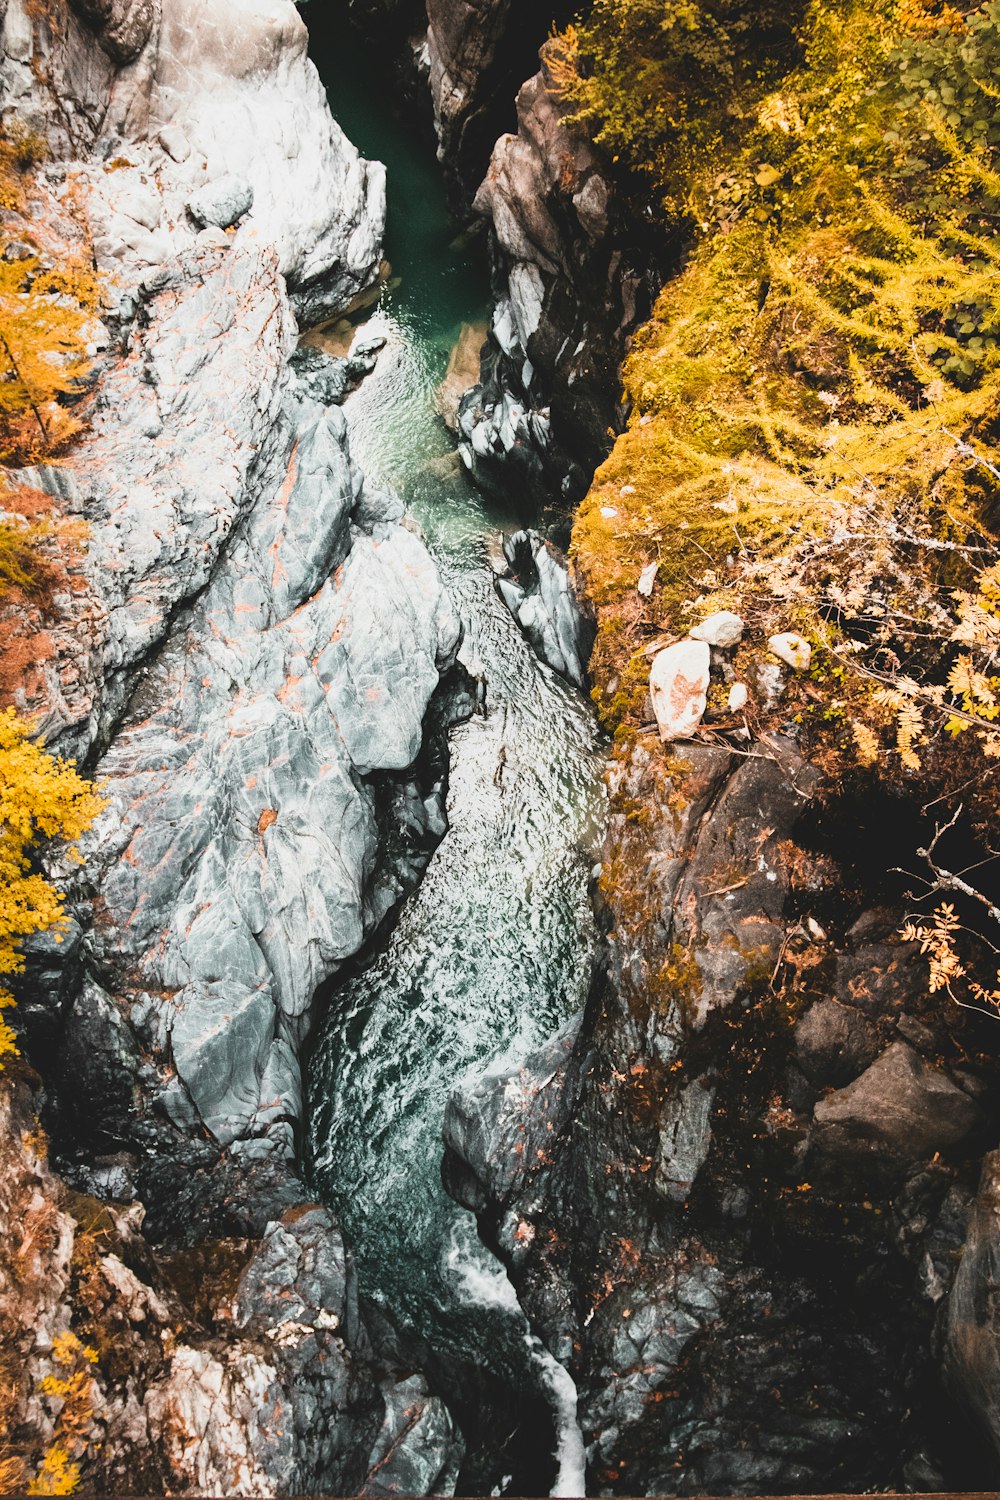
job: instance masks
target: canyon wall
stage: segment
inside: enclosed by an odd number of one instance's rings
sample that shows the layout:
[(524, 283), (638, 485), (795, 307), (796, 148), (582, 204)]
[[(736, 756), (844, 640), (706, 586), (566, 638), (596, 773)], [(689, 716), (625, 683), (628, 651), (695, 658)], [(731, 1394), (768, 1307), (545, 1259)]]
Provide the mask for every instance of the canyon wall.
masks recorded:
[[(296, 320), (340, 310), (378, 275), (385, 206), (383, 169), (362, 160), (333, 122), (292, 4), (151, 4), (34, 8), (11, 0), (1, 32), (4, 116), (48, 141), (23, 233), (52, 261), (90, 246), (105, 289), (85, 436), (61, 462), (7, 473), (10, 484), (49, 496), (61, 523), (85, 533), (71, 589), (57, 599), (43, 633), (13, 621), (25, 649), (8, 653), (8, 701), (42, 725), (49, 745), (91, 767), (108, 801), (78, 868), (53, 868), (70, 888), (71, 932), (31, 945), (16, 1012), (25, 1053), (45, 1075), (45, 1115), (59, 1177), (29, 1137), (28, 1073), (14, 1079), (10, 1223), (29, 1211), (46, 1217), (46, 1235), (5, 1247), (0, 1308), (17, 1360), (22, 1430), (39, 1443), (58, 1431), (57, 1405), (37, 1397), (71, 1322), (98, 1348), (91, 1428), (83, 1435), (86, 1479), (99, 1486), (289, 1493), (453, 1487), (461, 1449), (451, 1418), (418, 1377), (379, 1366), (357, 1307), (349, 1255), (329, 1214), (313, 1207), (295, 1172), (302, 1101), (300, 1058), (316, 991), (360, 947), (415, 878), (444, 827), (443, 683), (454, 665), (461, 627), (434, 564), (394, 496), (373, 490), (351, 463), (339, 401), (348, 383), (342, 361), (295, 360)], [(37, 1317), (19, 1289), (28, 1279), (47, 1310)], [(228, 1268), (200, 1288), (205, 1255)], [(105, 1226), (92, 1251), (89, 1215)]]

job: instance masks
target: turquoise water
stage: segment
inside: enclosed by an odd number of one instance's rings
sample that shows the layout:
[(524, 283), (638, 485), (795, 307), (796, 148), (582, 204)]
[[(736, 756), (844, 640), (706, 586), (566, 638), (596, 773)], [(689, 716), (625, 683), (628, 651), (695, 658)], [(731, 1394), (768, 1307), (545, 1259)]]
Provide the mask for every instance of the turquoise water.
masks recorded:
[(452, 732), (448, 832), (381, 952), (337, 988), (316, 1040), (309, 1076), (309, 1154), (315, 1183), (335, 1209), (354, 1249), (362, 1290), (402, 1330), (408, 1347), (431, 1350), (433, 1367), (476, 1367), (518, 1392), (533, 1386), (552, 1411), (561, 1443), (562, 1488), (581, 1493), (572, 1385), (529, 1333), (501, 1268), (480, 1244), (473, 1218), (447, 1197), (441, 1185), (442, 1121), (449, 1092), (464, 1079), (516, 1064), (554, 1035), (585, 1002), (596, 940), (587, 887), (604, 816), (601, 746), (589, 702), (537, 660), (496, 595), (487, 558), (501, 535), (525, 519), (480, 496), (462, 475), (452, 438), (434, 408), (437, 388), (462, 325), (485, 315), (486, 272), (468, 245), (456, 241), (432, 151), (384, 113), (356, 58), (321, 60), (334, 114), (361, 149), (387, 163), (390, 211), (387, 248), (394, 276), (363, 326), (388, 340), (375, 371), (345, 405), (354, 456), (370, 477), (396, 487), (420, 521), (464, 617), (466, 665), (486, 678), (488, 710)]

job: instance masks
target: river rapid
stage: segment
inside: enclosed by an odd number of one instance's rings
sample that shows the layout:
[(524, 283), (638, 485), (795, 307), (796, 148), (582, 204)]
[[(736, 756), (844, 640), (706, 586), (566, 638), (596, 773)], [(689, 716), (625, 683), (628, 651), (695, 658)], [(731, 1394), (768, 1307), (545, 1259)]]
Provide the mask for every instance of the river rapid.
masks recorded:
[(354, 1250), (362, 1294), (401, 1356), (416, 1357), (457, 1408), (472, 1450), (461, 1491), (583, 1493), (583, 1456), (571, 1379), (531, 1334), (503, 1268), (480, 1244), (473, 1216), (450, 1200), (441, 1185), (442, 1119), (450, 1091), (464, 1079), (511, 1067), (554, 1036), (585, 1003), (597, 941), (587, 889), (603, 826), (602, 747), (589, 702), (537, 659), (496, 594), (488, 561), (502, 534), (530, 519), (478, 494), (464, 476), (452, 438), (436, 409), (437, 391), (463, 327), (488, 315), (488, 283), (477, 247), (456, 239), (431, 145), (387, 112), (366, 58), (344, 44), (342, 33), (335, 47), (313, 42), (334, 115), (356, 145), (388, 166), (390, 276), (376, 306), (359, 318), (363, 334), (386, 339), (376, 369), (345, 404), (354, 458), (373, 481), (396, 489), (421, 524), (466, 626), (461, 661), (486, 684), (486, 708), (453, 730), (450, 739), (449, 830), (381, 947), (334, 989), (309, 1062), (308, 1160), (315, 1187), (336, 1211)]

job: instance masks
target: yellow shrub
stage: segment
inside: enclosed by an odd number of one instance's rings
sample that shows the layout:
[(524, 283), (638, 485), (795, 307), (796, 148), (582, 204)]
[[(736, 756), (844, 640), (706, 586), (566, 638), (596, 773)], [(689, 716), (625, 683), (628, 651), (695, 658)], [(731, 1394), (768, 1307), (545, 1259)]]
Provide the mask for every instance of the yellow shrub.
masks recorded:
[[(30, 728), (11, 708), (0, 714), (0, 976), (21, 972), (24, 966), (19, 944), (26, 935), (58, 928), (63, 918), (62, 896), (49, 880), (32, 868), (32, 854), (39, 841), (50, 839), (77, 840), (90, 826), (103, 804), (89, 783), (80, 777), (71, 764), (53, 757), (29, 738)], [(0, 1018), (0, 1057), (15, 1051), (12, 1029)], [(9, 993), (0, 989), (0, 1008), (12, 1004)]]
[(79, 1485), (81, 1470), (79, 1458), (85, 1447), (92, 1422), (94, 1406), (94, 1384), (92, 1369), (97, 1359), (96, 1351), (83, 1343), (73, 1333), (63, 1332), (53, 1340), (52, 1357), (62, 1373), (43, 1377), (40, 1389), (45, 1396), (56, 1398), (61, 1404), (56, 1423), (55, 1437), (45, 1453), (36, 1476), (27, 1487), (27, 1494), (34, 1496), (60, 1496), (74, 1493)]

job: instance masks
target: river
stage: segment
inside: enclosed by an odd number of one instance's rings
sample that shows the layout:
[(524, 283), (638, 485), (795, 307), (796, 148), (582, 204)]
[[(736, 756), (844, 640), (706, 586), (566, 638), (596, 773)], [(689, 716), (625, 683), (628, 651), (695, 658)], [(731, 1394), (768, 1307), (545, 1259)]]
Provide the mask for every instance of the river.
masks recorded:
[[(478, 1371), (474, 1389), (510, 1392), (513, 1430), (463, 1475), (466, 1486), (515, 1484), (519, 1492), (583, 1493), (583, 1458), (571, 1381), (530, 1334), (501, 1265), (480, 1245), (473, 1217), (447, 1197), (441, 1184), (442, 1118), (449, 1093), (460, 1080), (514, 1064), (552, 1037), (584, 1003), (596, 941), (587, 888), (604, 818), (600, 740), (588, 701), (537, 660), (494, 591), (487, 555), (501, 534), (527, 519), (476, 493), (461, 471), (453, 439), (435, 409), (436, 392), (463, 324), (485, 319), (488, 309), (487, 273), (475, 248), (455, 237), (432, 148), (388, 110), (371, 62), (340, 37), (313, 42), (334, 115), (363, 153), (387, 163), (389, 196), (387, 251), (393, 274), (362, 326), (387, 340), (375, 371), (345, 403), (354, 457), (371, 478), (397, 489), (420, 522), (462, 614), (466, 635), (461, 659), (487, 682), (487, 710), (452, 731), (448, 832), (379, 951), (334, 990), (310, 1057), (308, 1158), (314, 1184), (336, 1211), (354, 1249), (362, 1293), (397, 1330), (401, 1347), (421, 1352), (431, 1371)], [(547, 1441), (550, 1461), (533, 1478), (529, 1456), (532, 1441)], [(489, 1413), (479, 1412), (473, 1446), (490, 1430)], [(528, 1431), (532, 1402), (543, 1410), (534, 1439)]]

